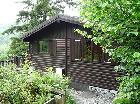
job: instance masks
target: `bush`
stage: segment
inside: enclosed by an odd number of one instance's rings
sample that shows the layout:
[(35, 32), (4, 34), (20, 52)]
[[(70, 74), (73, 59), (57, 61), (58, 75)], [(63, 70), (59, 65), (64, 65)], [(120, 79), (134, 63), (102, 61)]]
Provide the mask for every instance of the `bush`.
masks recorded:
[(140, 72), (140, 11), (139, 13), (140, 7), (140, 0), (81, 0), (81, 6), (80, 10), (81, 14), (81, 19), (85, 22), (84, 26), (92, 30), (87, 34), (88, 33), (79, 31), (86, 37), (89, 38), (94, 41), (94, 43), (98, 44), (106, 50), (112, 58), (117, 64), (118, 66), (117, 71), (120, 71), (125, 74), (128, 78), (124, 77), (122, 81), (120, 81), (120, 87), (118, 96), (115, 101), (115, 104), (140, 104), (139, 89), (140, 83), (135, 80), (139, 80)]
[(140, 96), (140, 77), (139, 75), (136, 75), (132, 76), (125, 76), (121, 78), (121, 84), (120, 84), (118, 96), (114, 99), (114, 104), (140, 104), (140, 98), (139, 100)]
[(52, 91), (54, 90), (52, 89), (59, 89), (63, 90), (67, 89), (70, 81), (69, 80), (67, 77), (63, 77), (54, 73), (53, 74), (52, 68), (50, 68), (47, 70), (43, 72), (38, 70), (34, 70), (34, 68), (30, 67), (30, 65), (26, 63), (26, 64), (22, 66), (20, 70), (18, 72), (16, 69), (15, 65), (12, 65), (12, 64), (5, 67), (1, 67), (0, 70), (0, 103), (5, 104), (43, 104), (47, 101), (51, 99), (55, 95)]
[(76, 103), (73, 97), (69, 92), (66, 97), (66, 104), (76, 104)]

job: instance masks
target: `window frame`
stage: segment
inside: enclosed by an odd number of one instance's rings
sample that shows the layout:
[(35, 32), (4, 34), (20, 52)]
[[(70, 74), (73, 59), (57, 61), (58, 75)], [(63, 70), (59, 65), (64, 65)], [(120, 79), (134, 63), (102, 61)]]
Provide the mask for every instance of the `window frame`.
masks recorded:
[[(43, 40), (39, 40), (38, 43), (38, 52), (40, 53), (49, 54), (51, 56), (56, 56), (56, 51), (57, 47), (56, 43), (56, 39), (41, 39)], [(41, 51), (40, 48), (40, 41), (47, 41), (47, 46), (48, 48), (46, 52), (45, 51)]]
[[(49, 53), (49, 40), (47, 39), (42, 39), (44, 40), (40, 40), (38, 41), (39, 47), (38, 51), (39, 49), (39, 53)], [(41, 44), (40, 46), (40, 42), (44, 42), (47, 41), (47, 46), (48, 44), (47, 49), (47, 51), (42, 51), (40, 48)]]

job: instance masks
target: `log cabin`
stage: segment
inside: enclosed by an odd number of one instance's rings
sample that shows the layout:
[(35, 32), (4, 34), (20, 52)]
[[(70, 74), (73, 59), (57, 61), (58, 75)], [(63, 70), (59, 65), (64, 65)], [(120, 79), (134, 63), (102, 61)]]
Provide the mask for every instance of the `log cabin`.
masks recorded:
[(60, 68), (64, 69), (64, 74), (72, 79), (72, 81), (78, 85), (78, 87), (83, 87), (83, 85), (88, 86), (93, 86), (107, 89), (116, 90), (118, 83), (118, 81), (116, 81), (116, 77), (120, 75), (113, 70), (114, 64), (110, 62), (109, 61), (109, 56), (106, 54), (104, 49), (98, 45), (94, 44), (90, 39), (85, 38), (81, 35), (76, 32), (75, 29), (85, 30), (83, 31), (89, 32), (90, 29), (86, 29), (83, 27), (83, 23), (81, 23), (77, 17), (72, 17), (64, 15), (57, 15), (44, 22), (30, 31), (25, 34), (22, 38), (24, 42), (29, 42), (29, 52), (30, 56), (33, 66), (37, 68), (42, 70), (48, 67)]

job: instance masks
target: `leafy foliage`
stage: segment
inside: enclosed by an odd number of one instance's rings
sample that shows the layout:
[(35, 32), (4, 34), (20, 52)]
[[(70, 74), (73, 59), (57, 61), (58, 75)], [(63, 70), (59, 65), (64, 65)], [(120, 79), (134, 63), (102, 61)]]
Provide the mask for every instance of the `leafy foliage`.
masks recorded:
[(140, 96), (140, 76), (138, 75), (132, 75), (134, 76), (129, 77), (131, 76), (126, 76), (122, 78), (122, 84), (121, 82), (120, 87), (119, 91), (120, 91), (118, 95), (114, 101), (115, 104), (139, 104), (140, 102), (140, 98), (139, 100)]
[(8, 58), (7, 53), (8, 49), (9, 51), (10, 38), (12, 36), (6, 35), (1, 35), (1, 31), (5, 30), (3, 29), (5, 28), (0, 26), (0, 60), (6, 60)]
[(67, 94), (66, 99), (66, 104), (76, 104), (76, 103), (72, 95), (71, 94)]
[(68, 88), (69, 82), (68, 78), (65, 78), (52, 72), (51, 70), (52, 70), (51, 68), (46, 71), (47, 72), (42, 72), (37, 70), (33, 70), (35, 69), (29, 66), (28, 61), (26, 61), (26, 64), (18, 71), (17, 71), (15, 66), (14, 65), (10, 65), (5, 67), (1, 67), (0, 70), (0, 103), (5, 104), (43, 104), (47, 101), (51, 99), (54, 95), (54, 93), (52, 93), (53, 89), (59, 89), (64, 90)]
[[(21, 34), (24, 34), (35, 27), (36, 26), (50, 18), (50, 17), (64, 12), (64, 8), (67, 6), (75, 6), (78, 4), (71, 0), (24, 0), (19, 3), (22, 3), (25, 7), (22, 9), (24, 10), (19, 11), (18, 18), (16, 20), (16, 25), (13, 25), (2, 33), (5, 34), (16, 34), (14, 35), (20, 34), (22, 36)], [(27, 48), (25, 44), (22, 45), (21, 43), (24, 43), (21, 41), (18, 40), (20, 39), (12, 38), (12, 42), (11, 47), (18, 45), (16, 44), (20, 44), (18, 47), (18, 49), (14, 48), (12, 48), (8, 51), (12, 54), (16, 55), (23, 54), (25, 52), (24, 50), (27, 50)], [(16, 40), (16, 43), (15, 42)], [(22, 51), (23, 49), (23, 52)]]
[(47, 20), (48, 18), (57, 14), (63, 13), (64, 11), (65, 6), (75, 6), (78, 4), (76, 3), (72, 0), (24, 0), (21, 2), (19, 2), (25, 5), (26, 6), (22, 9), (24, 10), (19, 11), (18, 17), (16, 21), (17, 24), (10, 27), (10, 28), (3, 32), (3, 34), (9, 34), (18, 33), (22, 34), (26, 32), (43, 22)]
[[(139, 92), (140, 88), (134, 86), (138, 86), (140, 85), (138, 81), (134, 80), (139, 79), (140, 67), (140, 40), (139, 42), (140, 36), (140, 11), (139, 13), (140, 7), (140, 1), (138, 0), (86, 0), (82, 0), (81, 11), (81, 18), (85, 23), (85, 27), (93, 29), (92, 30), (92, 34), (85, 34), (84, 32), (84, 36), (90, 36), (95, 43), (99, 43), (102, 47), (106, 48), (109, 53), (111, 54), (113, 59), (117, 62), (118, 62), (119, 66), (116, 67), (117, 71), (120, 71), (126, 73), (126, 77), (122, 78), (119, 90), (119, 92), (118, 96), (115, 101), (116, 104), (129, 104), (131, 103), (136, 104), (140, 103)], [(131, 84), (131, 88), (135, 88), (135, 90), (130, 90), (128, 86), (130, 86)], [(126, 95), (124, 90), (125, 90), (127, 91)]]
[(6, 45), (1, 45), (0, 48), (0, 62), (2, 60), (3, 61), (8, 59), (7, 53), (8, 49), (7, 50), (4, 48), (8, 46)]
[(13, 55), (20, 56), (25, 55), (26, 52), (27, 54), (28, 44), (23, 42), (21, 39), (12, 37), (12, 39), (11, 37), (12, 43), (10, 45), (10, 49), (9, 49), (7, 54), (9, 55), (7, 56), (15, 56)]

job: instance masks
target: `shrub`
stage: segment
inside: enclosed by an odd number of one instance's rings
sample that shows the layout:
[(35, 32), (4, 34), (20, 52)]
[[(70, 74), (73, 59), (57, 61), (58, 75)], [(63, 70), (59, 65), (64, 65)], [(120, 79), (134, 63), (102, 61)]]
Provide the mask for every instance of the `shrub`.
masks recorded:
[(1, 67), (0, 70), (0, 103), (5, 104), (43, 104), (47, 101), (51, 99), (55, 94), (54, 92), (53, 94), (53, 89), (59, 89), (63, 90), (67, 89), (70, 81), (69, 80), (67, 77), (63, 77), (54, 73), (53, 74), (52, 68), (48, 68), (50, 69), (43, 72), (38, 70), (36, 70), (29, 65), (27, 61), (25, 64), (26, 65), (23, 65), (19, 71), (16, 70), (16, 66), (11, 64), (5, 67)]
[(114, 100), (114, 104), (140, 104), (140, 98), (139, 100), (140, 96), (140, 77), (139, 75), (136, 75), (132, 76), (126, 76), (122, 78), (121, 79), (121, 83), (119, 88), (119, 92), (117, 96)]
[(69, 92), (66, 97), (66, 104), (76, 104), (76, 103), (73, 97)]
[[(140, 0), (81, 0), (81, 5), (80, 9), (81, 15), (81, 19), (85, 22), (84, 26), (91, 29), (90, 33), (83, 32), (79, 32), (86, 37), (89, 38), (94, 41), (94, 43), (98, 44), (106, 50), (112, 58), (117, 64), (118, 66), (117, 71), (120, 71), (125, 74), (126, 77), (122, 78), (120, 82), (120, 87), (119, 91), (118, 96), (116, 99), (115, 104), (140, 104), (139, 89), (140, 83), (136, 81), (140, 76), (140, 11), (139, 13), (140, 7)], [(134, 89), (131, 88), (136, 88)]]

